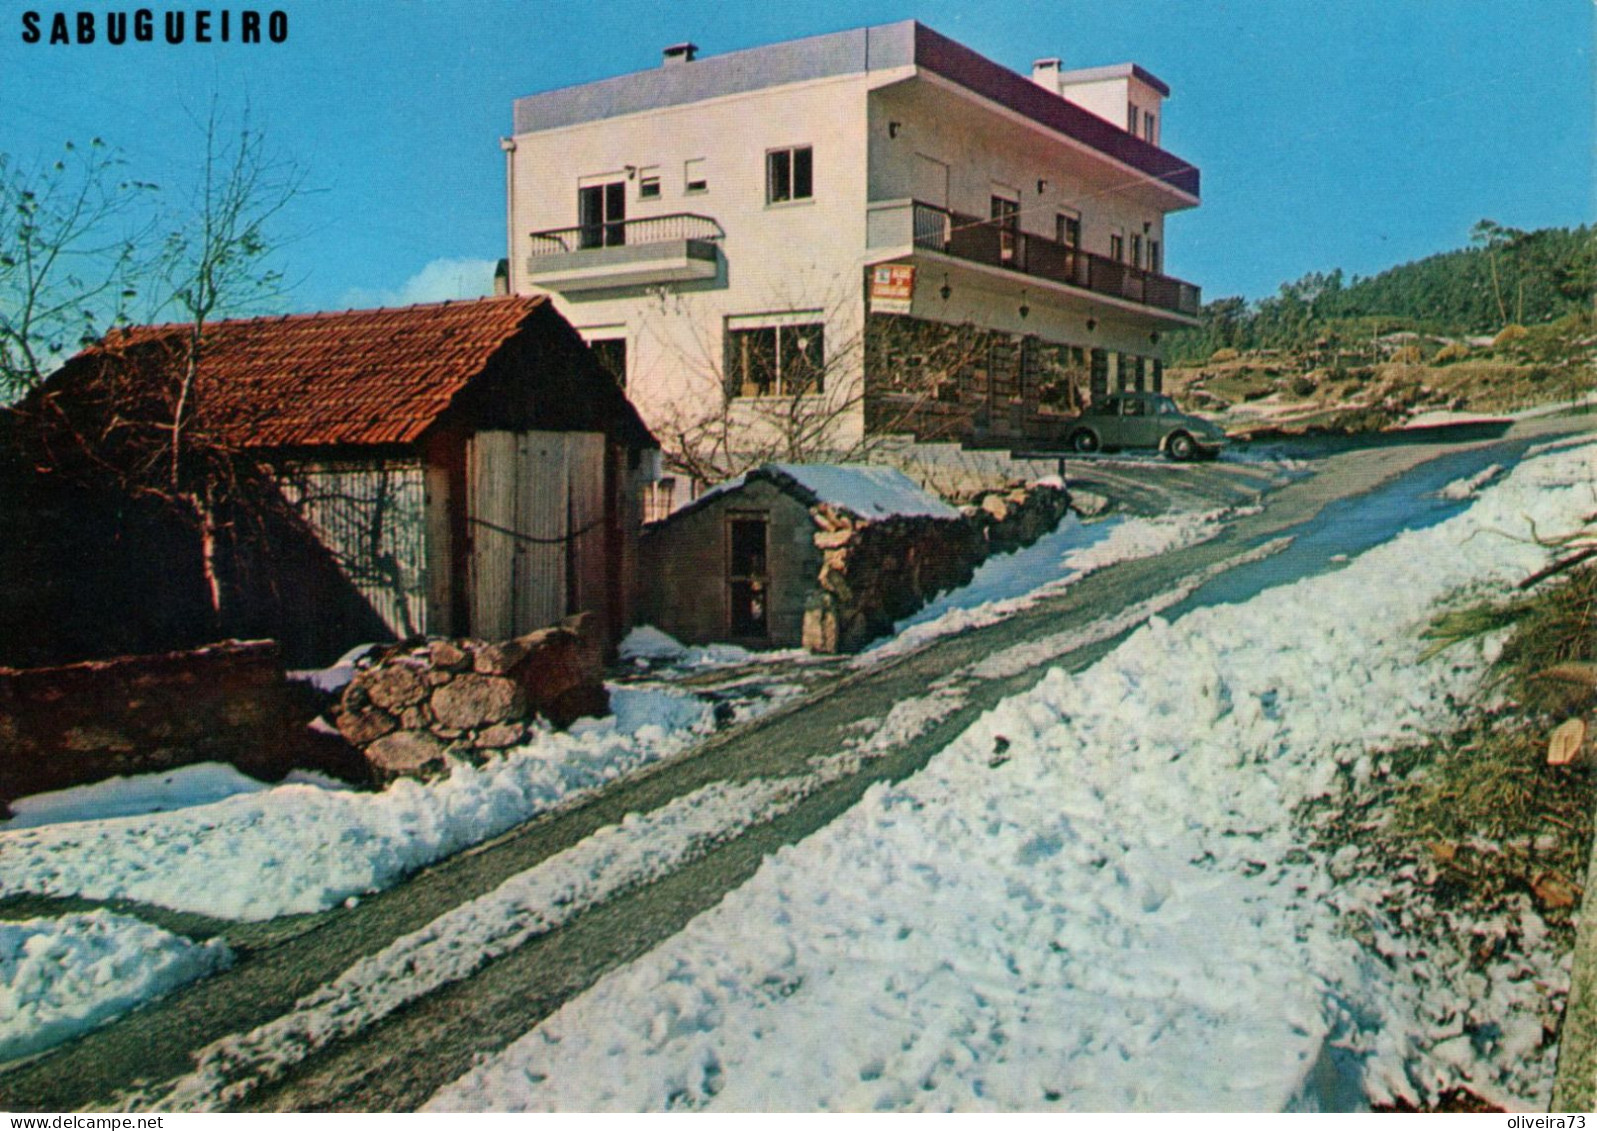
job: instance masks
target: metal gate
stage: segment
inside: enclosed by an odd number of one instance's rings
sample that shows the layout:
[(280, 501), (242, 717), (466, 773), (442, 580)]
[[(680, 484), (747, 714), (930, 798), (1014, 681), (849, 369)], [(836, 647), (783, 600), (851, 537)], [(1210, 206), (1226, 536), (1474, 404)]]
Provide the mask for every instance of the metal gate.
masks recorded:
[(468, 443), (468, 519), (471, 541), (471, 634), (484, 639), (505, 639), (551, 625), (568, 614), (587, 609), (603, 612), (605, 585), (604, 435), (597, 433), (524, 432), (481, 432)]

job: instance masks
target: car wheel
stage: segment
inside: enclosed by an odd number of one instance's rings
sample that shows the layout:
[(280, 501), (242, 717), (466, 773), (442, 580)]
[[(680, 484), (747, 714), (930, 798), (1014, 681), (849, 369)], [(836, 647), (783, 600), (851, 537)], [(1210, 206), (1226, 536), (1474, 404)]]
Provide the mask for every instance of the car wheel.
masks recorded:
[(1196, 445), (1191, 436), (1185, 433), (1178, 432), (1169, 437), (1166, 443), (1166, 453), (1172, 459), (1178, 461), (1186, 461), (1192, 459), (1196, 453)]
[(1071, 439), (1071, 446), (1078, 453), (1090, 453), (1098, 451), (1100, 444), (1099, 439), (1095, 433), (1089, 430), (1082, 430), (1075, 433)]

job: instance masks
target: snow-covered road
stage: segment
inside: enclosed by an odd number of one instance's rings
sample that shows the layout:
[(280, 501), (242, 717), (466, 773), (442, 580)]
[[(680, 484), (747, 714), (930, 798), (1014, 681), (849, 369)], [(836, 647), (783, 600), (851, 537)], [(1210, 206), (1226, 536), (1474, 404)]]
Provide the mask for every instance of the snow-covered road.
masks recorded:
[(1448, 725), (1456, 698), (1476, 691), (1486, 658), (1480, 646), (1420, 664), (1418, 633), (1438, 605), (1461, 591), (1501, 590), (1547, 560), (1533, 533), (1568, 530), (1594, 507), (1592, 452), (1585, 446), (1528, 461), (1455, 520), (1393, 539), (1338, 571), (1263, 592), (1245, 603), (1197, 610), (1172, 625), (1156, 619), (1095, 666), (1073, 678), (1059, 670), (987, 714), (909, 781), (876, 787), (847, 815), (766, 863), (755, 878), (653, 953), (611, 974), (494, 1059), (435, 1096), (432, 1108), (671, 1110), (1178, 1109), (1255, 1110), (1431, 1096), (1458, 1083), (1525, 1104), (1544, 1102), (1550, 1083), (1540, 1010), (1561, 972), (1538, 953), (1506, 952), (1487, 973), (1496, 1039), (1462, 1040), (1471, 1009), (1461, 955), (1434, 953), (1387, 965), (1342, 927), (1343, 910), (1378, 906), (1377, 892), (1336, 887), (1292, 821), (1297, 805), (1336, 789), (1340, 768), (1367, 777), (1383, 748)]
[[(1500, 535), (1552, 529), (1593, 508), (1591, 447), (1554, 445), (1498, 483), (1472, 470), (1439, 494), (1468, 514), (1382, 545), (1335, 571), (1210, 609), (1204, 583), (1288, 545), (1279, 525), (1204, 553), (1224, 524), (1217, 514), (1062, 529), (1027, 552), (991, 562), (973, 586), (902, 626), (896, 639), (836, 671), (787, 657), (687, 653), (641, 634), (638, 680), (617, 688), (618, 717), (540, 740), (490, 768), (367, 796), (308, 781), (268, 790), (211, 771), (175, 783), (23, 802), (13, 830), (0, 830), (0, 873), (9, 890), (128, 896), (247, 920), (326, 907), (393, 883), (410, 870), (687, 749), (716, 729), (716, 711), (688, 690), (720, 666), (740, 685), (734, 719), (779, 707), (811, 681), (845, 674), (849, 692), (775, 725), (807, 733), (788, 761), (741, 762), (724, 783), (648, 791), (574, 843), (425, 917), (237, 1031), (210, 1030), (194, 1071), (124, 1097), (129, 1106), (209, 1107), (236, 1103), (339, 1040), (381, 1030), (390, 1016), (618, 897), (715, 852), (871, 764), (920, 747), (903, 783), (873, 787), (853, 811), (768, 860), (751, 881), (651, 954), (615, 971), (503, 1053), (434, 1098), (439, 1107), (1252, 1108), (1428, 1094), (1461, 1079), (1512, 1101), (1506, 1062), (1549, 1057), (1537, 1011), (1564, 975), (1535, 956), (1508, 951), (1490, 977), (1494, 1039), (1472, 1042), (1445, 952), (1394, 973), (1339, 926), (1343, 914), (1368, 922), (1380, 892), (1330, 881), (1292, 824), (1293, 808), (1378, 762), (1365, 748), (1441, 727), (1481, 673), (1479, 655), (1415, 666), (1413, 627), (1460, 586), (1495, 586), (1542, 563), (1541, 548)], [(998, 702), (1060, 658), (1093, 648), (1154, 619), (1086, 672), (1054, 671), (1033, 689)], [(1131, 589), (1078, 585), (1105, 564), (1163, 554)], [(194, 961), (150, 992), (217, 967)]]

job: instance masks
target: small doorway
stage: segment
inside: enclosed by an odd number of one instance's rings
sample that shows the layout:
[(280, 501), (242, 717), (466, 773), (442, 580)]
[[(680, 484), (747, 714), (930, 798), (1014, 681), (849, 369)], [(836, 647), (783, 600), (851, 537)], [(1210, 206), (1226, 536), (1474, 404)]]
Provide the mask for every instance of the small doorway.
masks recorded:
[(769, 641), (769, 590), (767, 546), (768, 520), (765, 514), (732, 514), (727, 519), (729, 636), (755, 643)]

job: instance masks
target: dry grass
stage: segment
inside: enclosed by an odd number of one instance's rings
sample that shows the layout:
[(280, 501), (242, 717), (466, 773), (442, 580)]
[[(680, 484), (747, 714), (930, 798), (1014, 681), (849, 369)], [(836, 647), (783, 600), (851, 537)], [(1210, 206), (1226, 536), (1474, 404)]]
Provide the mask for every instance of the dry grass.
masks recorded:
[(1426, 634), (1432, 641), (1427, 657), (1463, 640), (1510, 628), (1493, 672), (1507, 703), (1443, 742), (1398, 753), (1395, 758), (1411, 770), (1395, 790), (1391, 817), (1383, 834), (1395, 851), (1430, 865), (1441, 894), (1487, 904), (1509, 891), (1528, 891), (1552, 926), (1570, 929), (1585, 882), (1597, 788), (1596, 751), (1572, 767), (1547, 765), (1547, 737), (1554, 726), (1570, 717), (1589, 717), (1597, 704), (1597, 685), (1578, 678), (1549, 678), (1549, 672), (1576, 670), (1597, 658), (1597, 567), (1586, 566), (1540, 586), (1526, 598), (1454, 611), (1437, 618)]

